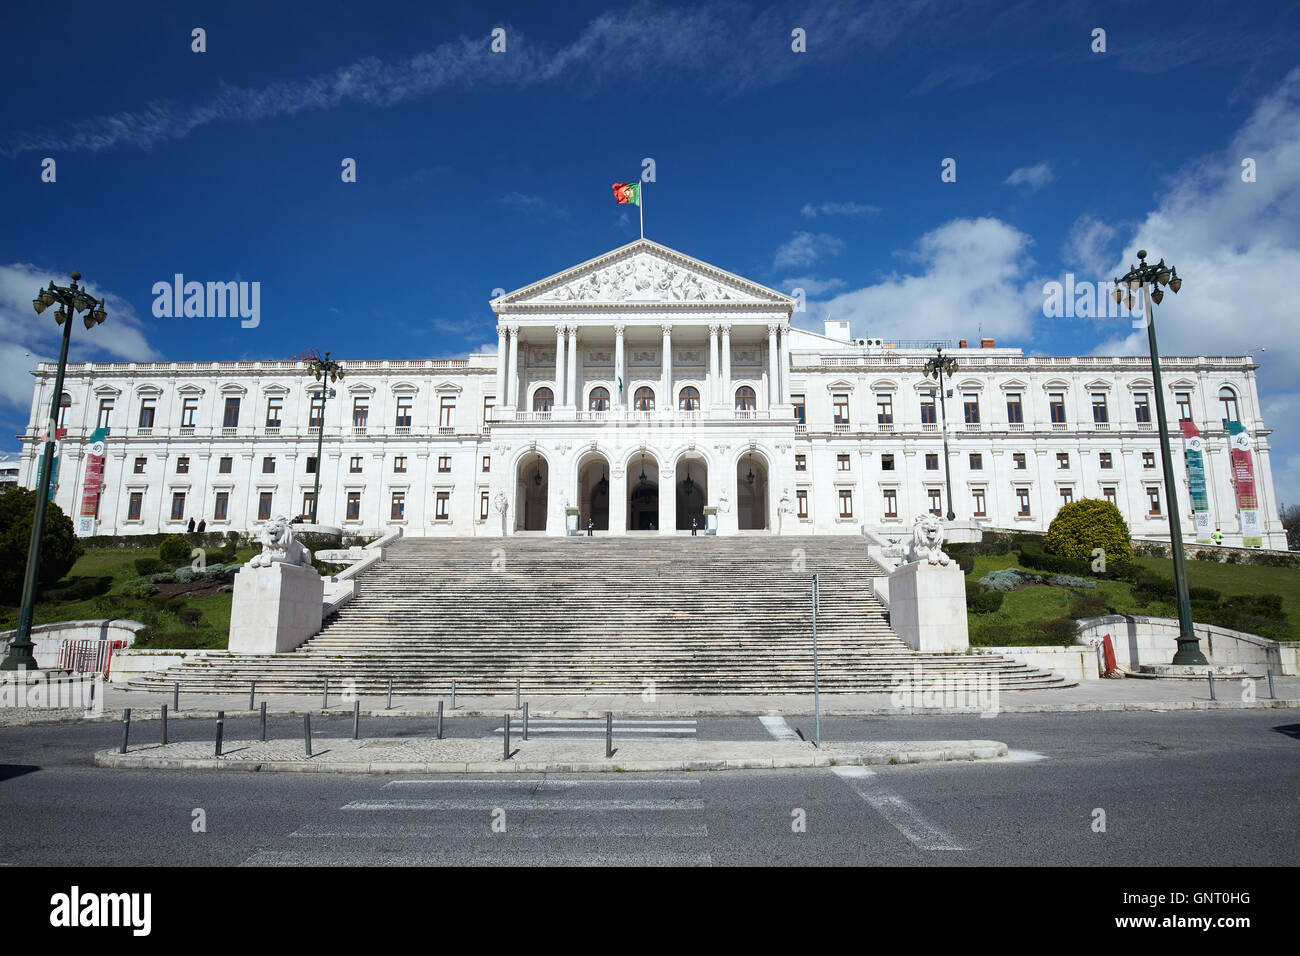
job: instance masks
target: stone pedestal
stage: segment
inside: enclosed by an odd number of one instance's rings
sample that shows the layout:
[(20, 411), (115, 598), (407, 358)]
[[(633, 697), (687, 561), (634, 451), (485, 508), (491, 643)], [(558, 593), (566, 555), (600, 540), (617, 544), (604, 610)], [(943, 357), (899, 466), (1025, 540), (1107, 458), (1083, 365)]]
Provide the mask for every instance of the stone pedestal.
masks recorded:
[(574, 536), (581, 533), (585, 534), (585, 529), (579, 529), (580, 510), (575, 507), (565, 507), (565, 531), (567, 536)]
[(718, 531), (718, 518), (716, 506), (705, 506), (703, 510), (705, 521), (705, 526), (704, 533), (707, 535), (716, 535)]
[(235, 575), (229, 642), (230, 651), (254, 654), (284, 653), (293, 649), (321, 630), (324, 581), (313, 568), (277, 563), (267, 567), (256, 568), (245, 566)]
[(888, 589), (891, 627), (913, 650), (947, 652), (968, 650), (969, 644), (965, 590), (965, 577), (955, 562), (946, 566), (920, 561), (901, 566), (889, 576)]

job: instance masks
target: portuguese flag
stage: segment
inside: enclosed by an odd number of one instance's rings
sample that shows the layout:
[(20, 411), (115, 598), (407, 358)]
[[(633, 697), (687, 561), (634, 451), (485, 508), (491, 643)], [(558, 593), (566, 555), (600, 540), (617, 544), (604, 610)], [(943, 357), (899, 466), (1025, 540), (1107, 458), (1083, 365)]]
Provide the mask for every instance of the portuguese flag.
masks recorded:
[(640, 183), (615, 183), (612, 187), (615, 199), (618, 204), (632, 204), (640, 206), (641, 200)]

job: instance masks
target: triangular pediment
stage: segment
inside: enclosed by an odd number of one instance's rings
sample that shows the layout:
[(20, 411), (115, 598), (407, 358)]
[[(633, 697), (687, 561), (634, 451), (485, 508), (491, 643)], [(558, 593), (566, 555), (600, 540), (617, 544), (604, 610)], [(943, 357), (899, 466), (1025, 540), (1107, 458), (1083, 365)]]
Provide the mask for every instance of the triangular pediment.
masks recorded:
[(648, 240), (641, 239), (620, 248), (492, 300), (492, 308), (498, 313), (522, 306), (560, 306), (578, 303), (609, 304), (685, 305), (705, 303), (746, 304), (769, 304), (783, 308), (793, 308), (794, 300), (780, 293)]

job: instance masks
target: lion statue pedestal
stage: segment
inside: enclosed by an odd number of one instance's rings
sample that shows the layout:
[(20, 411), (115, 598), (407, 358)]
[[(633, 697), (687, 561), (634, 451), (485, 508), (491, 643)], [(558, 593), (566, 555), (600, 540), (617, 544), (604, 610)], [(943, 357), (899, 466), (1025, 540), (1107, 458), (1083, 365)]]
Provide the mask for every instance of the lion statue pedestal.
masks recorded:
[(320, 631), (322, 625), (324, 581), (311, 565), (311, 554), (294, 538), (292, 526), (286, 517), (281, 516), (268, 523), (261, 533), (263, 550), (235, 575), (229, 642), (230, 651), (254, 654), (269, 654), (289, 652)]
[(941, 520), (931, 514), (922, 514), (915, 521), (910, 563), (902, 565), (890, 575), (888, 587), (891, 627), (913, 650), (945, 652), (966, 651), (969, 647), (964, 575), (957, 564), (942, 551), (943, 527)]

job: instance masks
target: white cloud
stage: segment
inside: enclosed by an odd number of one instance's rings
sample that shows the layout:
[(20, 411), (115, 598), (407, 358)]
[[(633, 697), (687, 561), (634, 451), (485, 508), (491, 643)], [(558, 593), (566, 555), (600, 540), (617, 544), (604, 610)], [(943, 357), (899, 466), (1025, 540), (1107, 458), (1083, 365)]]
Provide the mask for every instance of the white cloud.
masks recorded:
[(846, 202), (825, 202), (817, 204), (805, 204), (800, 211), (805, 218), (813, 219), (819, 215), (868, 216), (877, 214), (881, 211), (880, 207), (848, 201)]
[(802, 288), (807, 296), (817, 296), (829, 291), (842, 287), (847, 284), (844, 280), (837, 278), (823, 280), (810, 276), (785, 279), (780, 283), (780, 287), (788, 292), (796, 288)]
[(779, 247), (775, 255), (774, 264), (776, 268), (796, 267), (809, 265), (826, 255), (838, 255), (843, 249), (843, 242), (832, 235), (822, 233), (816, 234), (803, 231), (796, 231), (790, 240)]
[(1113, 226), (1086, 214), (1078, 218), (1072, 226), (1066, 241), (1063, 258), (1067, 267), (1073, 267), (1077, 275), (1090, 281), (1106, 281), (1117, 276), (1106, 271), (1113, 263), (1113, 257), (1108, 250), (1118, 230)]
[(1055, 178), (1049, 162), (1043, 162), (1036, 165), (1018, 168), (1012, 171), (1003, 183), (1007, 185), (1026, 185), (1032, 192), (1041, 189)]

